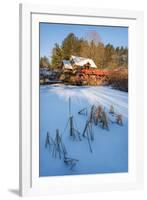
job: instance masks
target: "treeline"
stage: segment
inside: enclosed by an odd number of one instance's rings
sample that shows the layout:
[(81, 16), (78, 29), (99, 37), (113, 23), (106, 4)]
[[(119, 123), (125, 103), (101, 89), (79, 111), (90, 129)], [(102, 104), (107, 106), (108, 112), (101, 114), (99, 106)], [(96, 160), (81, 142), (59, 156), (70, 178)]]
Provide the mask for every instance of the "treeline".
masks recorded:
[(104, 45), (101, 41), (97, 41), (96, 39), (91, 36), (92, 37), (87, 39), (81, 38), (76, 37), (73, 33), (71, 33), (67, 35), (67, 36), (62, 42), (62, 44), (60, 45), (56, 43), (52, 51), (51, 63), (50, 63), (48, 58), (46, 57), (41, 57), (40, 60), (40, 67), (45, 66), (47, 66), (53, 68), (60, 68), (62, 65), (62, 61), (65, 60), (69, 60), (71, 56), (72, 55), (84, 57), (93, 59), (98, 68), (102, 69), (106, 68), (109, 69), (113, 69), (119, 67), (128, 67), (128, 48), (120, 47), (115, 47), (111, 44)]

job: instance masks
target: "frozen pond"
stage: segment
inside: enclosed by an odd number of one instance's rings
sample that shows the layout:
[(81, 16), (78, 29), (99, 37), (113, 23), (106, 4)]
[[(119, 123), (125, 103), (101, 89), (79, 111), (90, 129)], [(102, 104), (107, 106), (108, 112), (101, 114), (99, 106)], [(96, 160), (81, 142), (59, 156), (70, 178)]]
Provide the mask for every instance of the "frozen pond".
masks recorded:
[[(53, 85), (50, 86), (41, 86), (40, 89), (40, 157), (39, 161), (40, 171), (40, 176), (70, 175), (82, 174), (105, 173), (128, 172), (128, 93), (112, 89), (109, 87), (73, 86)], [(83, 139), (80, 141), (73, 141), (70, 137), (69, 131), (69, 127), (66, 126), (69, 118), (69, 97), (71, 97), (71, 112), (74, 118), (75, 122), (76, 129), (82, 134), (87, 119), (87, 115), (79, 115), (78, 112), (81, 109), (85, 107), (89, 110), (93, 104), (96, 105), (101, 105), (105, 107), (105, 111), (109, 111), (110, 106), (113, 105), (116, 113), (123, 115), (123, 126), (113, 123), (114, 119), (111, 115), (107, 116), (110, 118), (109, 125), (109, 130), (103, 129), (99, 126), (93, 125), (94, 141), (91, 142), (92, 152), (90, 152), (87, 139), (80, 137)], [(67, 150), (69, 157), (77, 159), (78, 161), (71, 171), (69, 166), (65, 164), (63, 159), (56, 158), (52, 156), (52, 151), (49, 147), (45, 148), (45, 143), (47, 132), (47, 130), (54, 140), (56, 133), (56, 129), (59, 129), (59, 133), (61, 134), (63, 142)]]

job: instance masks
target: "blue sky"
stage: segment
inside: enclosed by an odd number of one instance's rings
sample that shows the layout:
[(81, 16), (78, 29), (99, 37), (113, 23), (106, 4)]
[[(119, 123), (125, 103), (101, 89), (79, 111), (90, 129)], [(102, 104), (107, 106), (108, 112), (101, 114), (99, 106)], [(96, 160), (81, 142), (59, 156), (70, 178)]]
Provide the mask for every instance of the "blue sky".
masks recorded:
[(46, 56), (50, 59), (52, 54), (52, 50), (54, 46), (55, 43), (61, 44), (63, 40), (68, 34), (72, 32), (73, 33), (78, 37), (81, 38), (81, 37), (85, 37), (88, 32), (91, 31), (96, 31), (99, 35), (102, 41), (105, 45), (109, 43), (113, 44), (114, 47), (121, 46), (128, 47), (128, 28), (126, 27), (117, 27), (103, 26), (79, 25), (61, 24), (41, 23), (40, 24), (40, 56)]

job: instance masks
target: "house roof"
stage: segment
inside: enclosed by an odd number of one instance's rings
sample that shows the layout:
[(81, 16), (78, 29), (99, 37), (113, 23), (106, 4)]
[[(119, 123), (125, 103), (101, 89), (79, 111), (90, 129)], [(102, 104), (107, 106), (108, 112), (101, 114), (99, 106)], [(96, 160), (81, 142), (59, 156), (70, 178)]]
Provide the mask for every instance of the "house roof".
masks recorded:
[(86, 58), (75, 56), (72, 55), (70, 61), (71, 59), (74, 63), (75, 64), (81, 66), (86, 65), (84, 64), (90, 63), (91, 68), (97, 68), (97, 67), (92, 59)]
[(70, 59), (71, 60), (65, 60), (61, 61), (63, 62), (63, 68), (66, 69), (72, 70), (73, 68), (72, 64), (73, 65), (74, 64), (78, 66), (83, 66), (87, 64), (88, 62), (90, 64), (90, 68), (97, 68), (97, 67), (92, 59), (86, 58), (75, 56), (72, 55)]
[(62, 63), (63, 61), (63, 65), (64, 69), (73, 69), (73, 68), (69, 60), (63, 60)]

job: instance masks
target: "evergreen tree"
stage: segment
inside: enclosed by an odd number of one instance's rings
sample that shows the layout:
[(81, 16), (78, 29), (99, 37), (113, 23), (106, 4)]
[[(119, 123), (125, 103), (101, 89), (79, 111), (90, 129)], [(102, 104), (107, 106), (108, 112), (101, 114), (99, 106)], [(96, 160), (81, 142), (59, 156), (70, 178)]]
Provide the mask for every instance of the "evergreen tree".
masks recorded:
[(73, 55), (78, 55), (76, 56), (80, 55), (81, 45), (81, 40), (77, 39), (79, 38), (77, 37), (72, 33), (69, 33), (65, 39), (63, 40), (61, 48), (62, 48), (63, 53), (63, 57), (65, 60), (69, 60), (72, 54)]
[(56, 43), (55, 46), (52, 51), (52, 58), (51, 62), (53, 67), (56, 68), (57, 68), (61, 67), (63, 58), (63, 52), (59, 45), (59, 44)]
[(43, 57), (41, 57), (40, 60), (40, 67), (50, 67), (49, 59), (45, 56)]
[(105, 56), (104, 61), (104, 65), (108, 67), (108, 68), (112, 68), (111, 67), (113, 60), (114, 56), (113, 58), (115, 51), (115, 50), (113, 46), (114, 45), (108, 44), (105, 46), (105, 54), (104, 58)]

